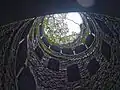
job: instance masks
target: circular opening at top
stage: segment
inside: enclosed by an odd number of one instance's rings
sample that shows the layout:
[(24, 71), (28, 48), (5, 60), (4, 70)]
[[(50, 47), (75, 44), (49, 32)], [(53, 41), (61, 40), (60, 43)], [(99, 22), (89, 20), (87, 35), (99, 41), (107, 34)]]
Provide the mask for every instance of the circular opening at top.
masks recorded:
[(57, 44), (61, 45), (71, 43), (75, 40), (76, 40), (81, 31), (81, 27), (80, 29), (81, 24), (83, 24), (83, 21), (81, 16), (80, 13), (76, 12), (69, 12), (71, 13), (66, 13), (56, 14), (46, 15), (44, 18), (43, 25), (42, 23), (44, 30), (44, 34), (47, 38), (49, 42), (53, 44)]

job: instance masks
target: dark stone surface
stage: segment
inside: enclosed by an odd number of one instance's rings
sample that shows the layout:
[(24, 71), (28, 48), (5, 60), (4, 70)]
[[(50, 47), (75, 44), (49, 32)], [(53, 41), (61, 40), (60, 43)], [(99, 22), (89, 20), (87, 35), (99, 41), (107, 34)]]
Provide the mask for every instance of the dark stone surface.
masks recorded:
[(68, 82), (72, 82), (80, 80), (81, 77), (80, 76), (79, 69), (77, 64), (73, 64), (73, 65), (67, 67), (67, 70)]
[(75, 49), (75, 53), (77, 54), (84, 51), (85, 49), (86, 51), (86, 49), (85, 45), (79, 45), (81, 46), (77, 46)]
[(94, 36), (91, 34), (87, 36), (85, 43), (88, 47), (91, 45), (94, 40)]
[(76, 88), (72, 90), (88, 90), (86, 88), (78, 87)]
[(50, 60), (49, 58), (48, 67), (47, 65), (48, 69), (51, 69), (53, 71), (59, 71), (59, 61), (53, 58), (51, 58)]
[(49, 43), (46, 37), (43, 37), (42, 40), (47, 47), (49, 47), (50, 44)]
[(28, 33), (29, 33), (30, 29), (31, 28), (34, 21), (33, 19), (31, 22), (30, 20), (30, 22), (25, 29), (22, 35), (22, 39), (26, 37), (27, 37)]
[(51, 47), (50, 48), (55, 51), (58, 52), (60, 52), (60, 47), (55, 45), (51, 45)]
[(88, 19), (87, 20), (91, 33), (94, 33), (95, 35), (95, 31), (93, 26), (94, 26), (92, 22)]
[(63, 54), (69, 54), (69, 55), (73, 54), (73, 50), (70, 48), (63, 48), (62, 51)]
[(3, 49), (5, 43), (9, 40), (10, 34), (11, 33), (8, 33), (6, 34), (2, 37), (0, 37), (0, 50)]
[(101, 52), (105, 58), (109, 61), (111, 57), (111, 48), (109, 44), (108, 44), (104, 41), (102, 41)]
[(109, 29), (107, 25), (104, 23), (106, 22), (96, 19), (97, 22), (103, 32), (108, 35), (112, 37), (113, 38), (114, 37), (112, 33)]
[(42, 58), (44, 54), (42, 50), (41, 50), (39, 46), (38, 45), (35, 49), (35, 52), (39, 58), (39, 59), (43, 59)]
[(40, 35), (41, 36), (43, 36), (44, 31), (42, 26), (39, 27)]
[(18, 49), (18, 51), (16, 59), (16, 72), (18, 73), (21, 67), (24, 66), (25, 60), (26, 62), (27, 54), (27, 38), (25, 38), (24, 41), (23, 40)]
[(30, 73), (30, 69), (27, 67), (25, 68), (24, 68), (22, 72), (18, 78), (18, 89), (21, 90), (36, 90), (36, 86), (34, 78), (31, 72)]
[(100, 67), (99, 63), (95, 58), (91, 60), (89, 61), (91, 62), (89, 62), (87, 67), (88, 71), (90, 74), (90, 75), (94, 75), (98, 70)]

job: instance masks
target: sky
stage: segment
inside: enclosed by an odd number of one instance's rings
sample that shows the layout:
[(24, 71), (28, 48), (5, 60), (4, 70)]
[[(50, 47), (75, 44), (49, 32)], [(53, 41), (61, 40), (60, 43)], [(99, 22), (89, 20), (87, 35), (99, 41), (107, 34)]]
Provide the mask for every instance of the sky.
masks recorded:
[[(73, 31), (77, 33), (80, 33), (80, 27), (78, 26), (83, 23), (83, 21), (82, 18), (79, 13), (76, 12), (72, 12), (67, 14), (67, 18), (68, 18), (68, 20), (65, 20), (65, 22), (68, 24), (68, 29), (69, 29), (69, 32), (68, 35), (72, 34)], [(73, 23), (75, 22), (78, 23), (78, 24)], [(70, 20), (73, 20), (73, 21), (70, 21)], [(71, 19), (69, 20), (69, 19)], [(73, 21), (75, 21), (73, 22)], [(79, 25), (78, 24), (79, 24)]]

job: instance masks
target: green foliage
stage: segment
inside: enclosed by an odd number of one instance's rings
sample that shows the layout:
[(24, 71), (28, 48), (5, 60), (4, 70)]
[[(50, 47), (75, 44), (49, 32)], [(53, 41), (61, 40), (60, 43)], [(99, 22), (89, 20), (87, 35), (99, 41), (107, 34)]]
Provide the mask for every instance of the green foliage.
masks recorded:
[(47, 15), (44, 19), (43, 24), (44, 30), (44, 34), (48, 39), (49, 42), (53, 44), (66, 44), (72, 42), (76, 39), (77, 35), (77, 33), (76, 32), (72, 32), (72, 34), (71, 35), (67, 35), (69, 31), (67, 23), (63, 22), (68, 18), (66, 18), (67, 14), (63, 13), (64, 14), (59, 14)]
[[(55, 45), (62, 45), (69, 44), (73, 42), (78, 38), (76, 37), (80, 37), (80, 43), (85, 43), (86, 38), (89, 34), (89, 30), (87, 30), (84, 24), (80, 24), (80, 25), (71, 19), (68, 19), (67, 16), (68, 13), (64, 13), (60, 14), (54, 14), (45, 16), (42, 24), (41, 24), (44, 30), (43, 34), (46, 38), (47, 37), (48, 42)], [(66, 20), (70, 20), (69, 21), (74, 23), (72, 24), (76, 24), (79, 25), (81, 31), (82, 32), (78, 33), (74, 31), (72, 31), (69, 35), (69, 31), (68, 24), (64, 21)], [(39, 33), (39, 27), (40, 23), (36, 23), (32, 28), (29, 35), (30, 40), (31, 40), (36, 37)], [(82, 36), (82, 37), (80, 36), (81, 34)]]

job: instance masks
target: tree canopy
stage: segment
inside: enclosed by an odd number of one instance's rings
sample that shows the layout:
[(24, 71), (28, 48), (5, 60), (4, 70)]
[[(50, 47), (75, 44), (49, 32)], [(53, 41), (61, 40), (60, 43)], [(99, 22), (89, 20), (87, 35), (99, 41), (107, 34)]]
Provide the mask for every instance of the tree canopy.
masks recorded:
[(69, 26), (68, 22), (72, 22), (70, 23), (75, 24), (79, 27), (79, 31), (80, 33), (80, 24), (76, 22), (67, 16), (69, 14), (67, 13), (64, 13), (60, 14), (54, 14), (48, 15), (44, 17), (43, 25), (44, 29), (44, 33), (48, 39), (49, 42), (56, 44), (65, 44), (73, 42), (78, 36), (79, 33), (75, 31), (75, 30), (70, 31), (70, 27), (69, 29), (68, 24)]

